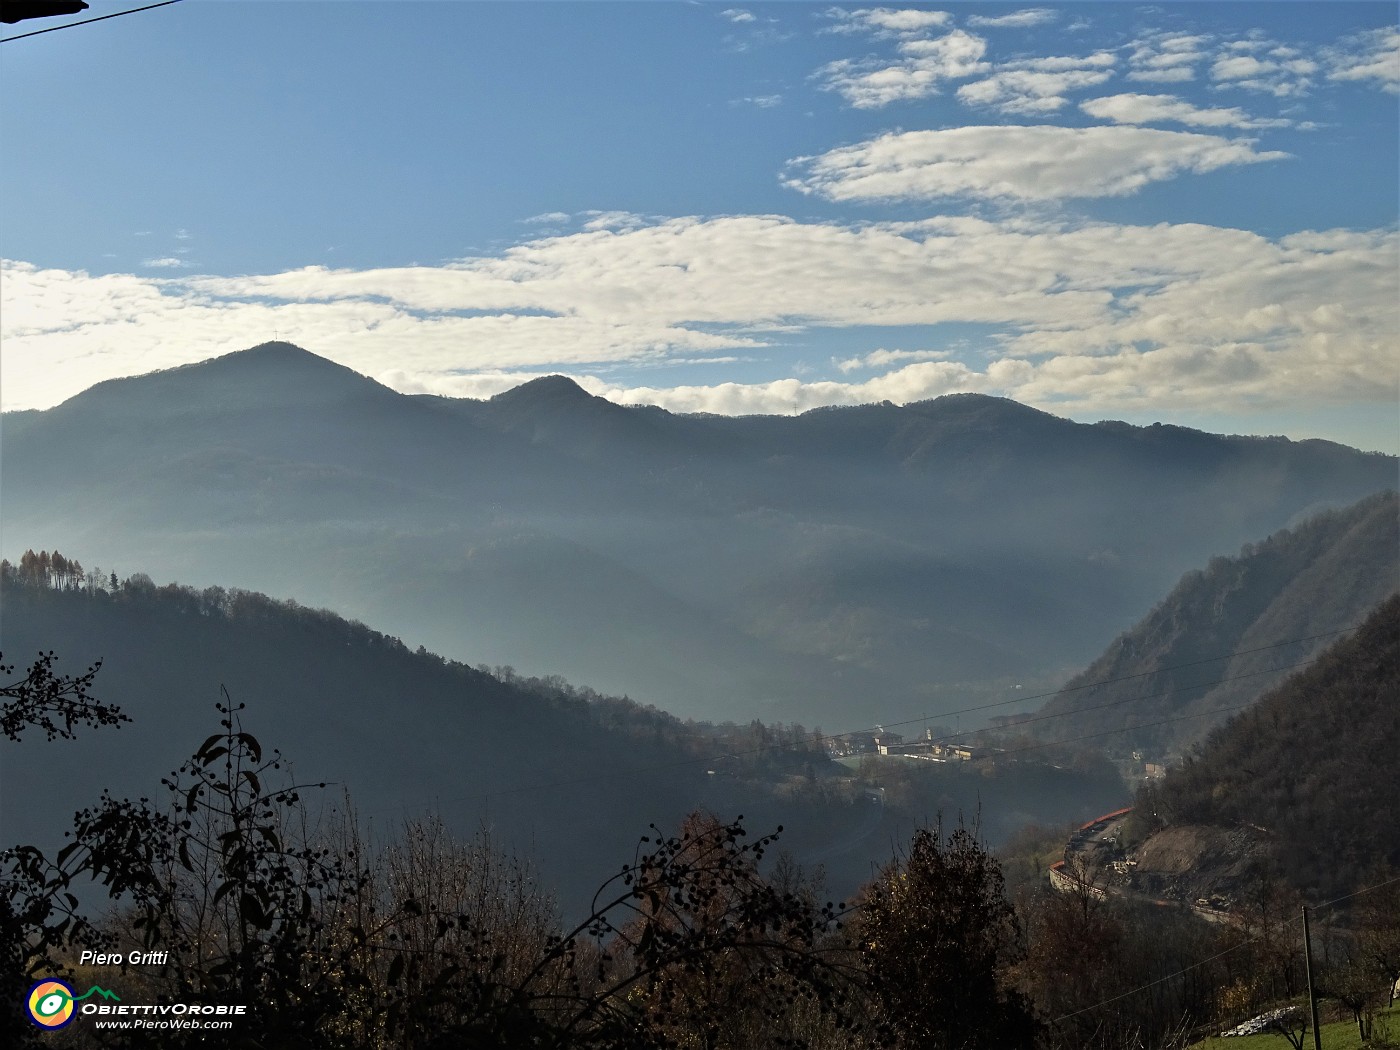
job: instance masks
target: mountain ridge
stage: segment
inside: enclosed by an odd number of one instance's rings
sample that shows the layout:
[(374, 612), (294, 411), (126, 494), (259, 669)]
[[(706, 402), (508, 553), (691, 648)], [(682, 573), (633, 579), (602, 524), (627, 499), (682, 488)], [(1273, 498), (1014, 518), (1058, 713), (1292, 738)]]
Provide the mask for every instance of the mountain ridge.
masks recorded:
[[(1309, 508), (1345, 504), (1393, 484), (1395, 460), (1328, 446), (1072, 422), (1003, 398), (963, 393), (926, 402), (826, 408), (794, 416), (721, 417), (615, 405), (563, 377), (543, 377), (486, 401), (401, 394), (300, 348), (275, 342), (194, 366), (106, 384), (48, 411), (5, 415), (0, 474), (7, 543), (88, 551), (100, 565), (140, 565), (161, 576), (305, 595), (306, 600), (372, 620), (457, 659), (491, 659), (655, 701), (683, 714), (835, 722), (892, 721), (1028, 679), (1044, 690), (1140, 616), (1188, 569), (1278, 529)], [(646, 639), (648, 660), (638, 661), (632, 639)]]
[[(913, 416), (944, 426), (974, 424), (980, 429), (993, 429), (1015, 421), (1068, 433), (1088, 428), (1117, 435), (1130, 434), (1140, 443), (1180, 440), (1339, 449), (1395, 459), (1387, 454), (1366, 452), (1327, 439), (1218, 434), (1164, 422), (1136, 426), (1115, 419), (1083, 424), (1007, 397), (973, 392), (952, 393), (899, 405), (887, 402), (816, 407), (794, 415), (780, 414), (720, 415), (712, 413), (679, 413), (650, 405), (622, 405), (589, 393), (576, 381), (559, 373), (541, 376), (484, 399), (435, 395), (404, 395), (357, 371), (290, 342), (274, 340), (212, 358), (135, 375), (101, 381), (50, 409), (3, 413), (28, 417), (90, 404), (146, 387), (168, 394), (172, 387), (196, 387), (204, 380), (227, 392), (228, 384), (265, 388), (279, 402), (290, 401), (288, 385), (303, 399), (309, 392), (302, 384), (321, 381), (325, 393), (391, 395), (397, 398), (512, 410), (589, 406), (622, 414), (643, 413), (651, 419), (665, 418), (698, 421), (770, 421), (774, 423), (826, 422), (845, 416), (865, 415), (891, 420)], [(151, 390), (141, 399), (151, 401)]]
[[(1242, 548), (1235, 557), (1214, 557), (1206, 568), (1188, 572), (1148, 614), (1122, 634), (1042, 708), (1042, 714), (1065, 716), (1070, 727), (1083, 731), (1109, 723), (1125, 725), (1189, 716), (1188, 722), (1142, 731), (1130, 745), (1157, 753), (1174, 751), (1207, 732), (1225, 710), (1238, 707), (1282, 677), (1288, 668), (1312, 658), (1400, 588), (1400, 496), (1393, 490), (1371, 496), (1347, 508), (1327, 511)], [(1196, 683), (1220, 682), (1202, 692)]]

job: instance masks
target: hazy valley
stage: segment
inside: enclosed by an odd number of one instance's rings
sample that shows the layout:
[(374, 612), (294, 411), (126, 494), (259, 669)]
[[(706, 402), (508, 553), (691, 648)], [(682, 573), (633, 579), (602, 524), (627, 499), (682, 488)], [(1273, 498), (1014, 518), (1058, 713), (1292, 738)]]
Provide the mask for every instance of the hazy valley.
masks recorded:
[(1080, 425), (1000, 399), (963, 394), (907, 406), (879, 405), (815, 411), (794, 418), (685, 416), (606, 403), (560, 378), (539, 380), (484, 402), (402, 395), (288, 344), (271, 344), (197, 365), (100, 385), (50, 411), (6, 414), (0, 474), (8, 544), (78, 551), (104, 566), (198, 586), (241, 587), (332, 609), (450, 658), (508, 666), (642, 699), (686, 718), (794, 721), (836, 730), (921, 716), (974, 697), (998, 699), (1019, 683), (1032, 693), (1056, 686), (1160, 599), (1182, 575), (1321, 509), (1349, 504), (1395, 483), (1395, 460), (1323, 442), (1220, 437), (1168, 426)]
[[(1337, 770), (1301, 764), (1261, 801), (1229, 779), (1253, 764), (1277, 772), (1304, 737), (1326, 735), (1352, 758), (1375, 805), (1395, 784), (1375, 770), (1395, 744), (1394, 598), (1353, 644), (1351, 635), (1400, 583), (1395, 459), (1320, 442), (1220, 437), (1172, 427), (1082, 426), (1000, 399), (963, 395), (913, 405), (824, 410), (793, 418), (688, 416), (609, 404), (556, 376), (481, 402), (400, 395), (293, 346), (271, 344), (198, 365), (100, 385), (53, 410), (5, 415), (1, 482), (7, 559), (0, 585), (0, 648), (19, 674), (33, 653), (56, 650), (60, 676), (102, 662), (92, 690), (130, 721), (68, 740), (0, 743), (7, 783), (46, 783), (43, 795), (5, 791), (0, 808), (7, 839), (58, 851), (69, 819), (107, 789), (113, 798), (159, 796), (161, 775), (218, 727), (215, 703), (246, 704), (235, 725), (281, 753), (302, 790), (297, 812), (321, 835), (353, 828), (386, 857), (423, 834), (472, 838), (523, 859), (540, 914), (579, 917), (648, 829), (695, 828), (695, 811), (781, 834), (774, 878), (849, 900), (927, 827), (971, 823), (980, 842), (1000, 849), (1031, 939), (1025, 990), (1045, 1009), (1070, 1010), (1208, 949), (1202, 900), (1230, 901), (1229, 924), (1255, 921), (1240, 902), (1259, 879), (1309, 893), (1338, 891), (1400, 864), (1391, 831), (1278, 802), (1279, 791), (1325, 801)], [(1044, 877), (1058, 855), (1057, 880), (1075, 871), (1118, 917), (1111, 982), (1056, 985), (1036, 955), (1066, 936)], [(1204, 1011), (1185, 985), (1128, 1023), (1168, 1031), (1171, 1010)], [(1115, 1045), (1127, 1029), (1068, 1026), (1055, 1045)], [(1326, 875), (1301, 842), (1322, 827), (1345, 866)], [(1097, 845), (1069, 828), (1130, 804)], [(1182, 903), (1169, 919), (1136, 914), (1153, 892)], [(1342, 690), (1285, 739), (1316, 688)], [(1127, 857), (1134, 875), (1113, 889), (1107, 871)], [(1158, 779), (1185, 752), (1196, 762)]]
[(0, 1050), (1322, 1050), (1400, 1050), (1400, 120), (1400, 32), (1394, 2), (1040, 3), (253, 3), (0, 1)]

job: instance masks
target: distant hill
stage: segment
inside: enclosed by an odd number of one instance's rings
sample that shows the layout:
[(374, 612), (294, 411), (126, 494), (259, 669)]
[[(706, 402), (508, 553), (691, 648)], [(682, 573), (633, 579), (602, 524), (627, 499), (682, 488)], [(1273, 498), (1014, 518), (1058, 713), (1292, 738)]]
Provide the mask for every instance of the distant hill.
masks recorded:
[(398, 640), (336, 616), (248, 593), (152, 586), (141, 576), (114, 592), (56, 591), (0, 582), (0, 646), (7, 660), (24, 667), (40, 649), (57, 651), (61, 673), (78, 673), (92, 661), (104, 660), (93, 690), (103, 701), (120, 704), (133, 721), (117, 730), (93, 730), (70, 742), (0, 742), (6, 790), (0, 798), (4, 843), (52, 840), (75, 810), (92, 804), (104, 786), (118, 796), (157, 794), (159, 777), (179, 765), (218, 724), (214, 706), (225, 686), (234, 702), (246, 704), (244, 726), (268, 748), (280, 748), (300, 779), (332, 784), (319, 800), (338, 807), (347, 788), (367, 823), (391, 835), (405, 817), (440, 812), (468, 837), (482, 820), (495, 826), (499, 840), (537, 852), (549, 882), (577, 894), (629, 851), (649, 823), (675, 820), (705, 798), (704, 768), (682, 744), (685, 728), (667, 715), (600, 698), (596, 706), (566, 689), (512, 681), (408, 649)]
[(1270, 852), (1289, 881), (1315, 896), (1330, 896), (1355, 889), (1381, 865), (1400, 867), (1400, 722), (1400, 595), (1386, 600), (1352, 636), (1333, 645), (1318, 659), (1212, 733), (1192, 758), (1139, 798), (1139, 810), (1158, 813), (1169, 827), (1201, 825), (1230, 827), (1252, 825), (1265, 830)]
[(830, 761), (824, 744), (793, 725), (694, 726), (647, 706), (568, 685), (455, 663), (332, 613), (244, 591), (154, 584), (142, 573), (111, 586), (110, 576), (55, 588), (6, 567), (0, 573), (0, 652), (19, 674), (40, 650), (57, 652), (59, 674), (75, 674), (102, 659), (93, 692), (102, 701), (120, 705), (133, 720), (119, 729), (84, 730), (74, 741), (0, 740), (0, 850), (23, 841), (55, 849), (76, 810), (92, 805), (105, 787), (118, 797), (160, 796), (159, 778), (180, 764), (218, 725), (214, 707), (224, 686), (263, 747), (280, 749), (300, 781), (332, 785), (311, 799), (337, 807), (348, 789), (362, 823), (382, 838), (392, 838), (405, 818), (436, 813), (464, 838), (487, 824), (496, 843), (529, 852), (567, 909), (575, 912), (632, 851), (651, 823), (670, 829), (697, 807), (731, 818), (742, 813), (754, 833), (786, 827), (779, 845), (801, 863), (823, 865), (833, 894), (852, 894), (913, 826), (936, 811), (981, 813), (983, 831), (994, 841), (1029, 821), (1080, 819), (1123, 797), (1117, 774), (1024, 764), (991, 776), (949, 767), (915, 785), (885, 776), (891, 802), (875, 805), (847, 767)]
[(1247, 703), (1338, 640), (1338, 632), (1360, 623), (1377, 605), (1400, 588), (1400, 498), (1392, 491), (1371, 496), (1347, 508), (1320, 513), (1259, 543), (1246, 544), (1237, 557), (1212, 559), (1205, 569), (1187, 572), (1170, 594), (1045, 705), (1041, 732), (1058, 738), (1118, 728), (1145, 726), (1112, 739), (1111, 747), (1123, 751), (1139, 748), (1155, 756), (1176, 752), (1220, 722), (1228, 711)]
[(1396, 459), (1318, 441), (1222, 437), (1170, 426), (1082, 425), (999, 398), (962, 394), (899, 407), (887, 403), (777, 417), (725, 418), (611, 404), (554, 375), (484, 401), (403, 395), (287, 343), (272, 343), (196, 365), (101, 384), (48, 411), (5, 414), (0, 455), (5, 557), (43, 546), (77, 551), (104, 568), (301, 596), (458, 659), (511, 665), (634, 696), (695, 718), (793, 720), (837, 730), (906, 719), (1056, 679), (1129, 623), (1188, 569), (1317, 509), (1347, 504), (1394, 483)]

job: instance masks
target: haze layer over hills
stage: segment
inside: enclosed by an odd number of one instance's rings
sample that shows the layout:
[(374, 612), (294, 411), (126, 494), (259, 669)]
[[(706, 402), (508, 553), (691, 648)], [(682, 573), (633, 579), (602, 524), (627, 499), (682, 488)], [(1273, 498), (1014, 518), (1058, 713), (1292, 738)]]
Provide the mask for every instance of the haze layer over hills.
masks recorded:
[(330, 786), (305, 792), (311, 812), (333, 823), (348, 791), (362, 833), (391, 840), (408, 819), (440, 818), (463, 839), (486, 827), (496, 845), (531, 857), (544, 887), (573, 915), (653, 824), (672, 828), (695, 809), (744, 818), (755, 835), (785, 827), (780, 846), (804, 866), (821, 864), (836, 895), (852, 894), (919, 821), (936, 811), (982, 813), (980, 828), (995, 843), (1029, 821), (1083, 820), (1121, 801), (1126, 789), (1112, 768), (1063, 769), (1039, 758), (994, 771), (924, 765), (925, 781), (884, 789), (855, 781), (852, 769), (829, 760), (826, 743), (794, 726), (694, 726), (657, 710), (550, 681), (527, 680), (452, 663), (325, 611), (222, 588), (155, 587), (142, 573), (118, 584), (52, 586), (7, 568), (0, 576), (0, 652), (17, 674), (0, 674), (0, 684), (20, 676), (39, 650), (57, 652), (56, 674), (73, 675), (101, 659), (92, 694), (123, 709), (130, 722), (55, 742), (33, 732), (17, 743), (0, 738), (0, 767), (11, 790), (0, 792), (1, 849), (23, 841), (58, 850), (75, 811), (94, 805), (104, 788), (117, 797), (164, 797), (159, 782), (217, 729), (221, 687), (242, 711), (242, 726), (268, 750), (279, 748), (297, 783)]
[(1108, 746), (1120, 750), (1145, 749), (1155, 756), (1177, 751), (1215, 726), (1218, 722), (1330, 646), (1400, 587), (1400, 500), (1393, 490), (1364, 499), (1352, 507), (1326, 512), (1258, 543), (1246, 544), (1237, 557), (1214, 557), (1205, 568), (1187, 572), (1172, 592), (1043, 707), (1055, 736), (1145, 725), (1112, 740)]
[(718, 418), (612, 405), (558, 376), (535, 381), (485, 402), (403, 395), (287, 343), (272, 343), (197, 365), (99, 385), (51, 410), (5, 415), (0, 480), (7, 557), (38, 546), (68, 549), (105, 568), (268, 591), (339, 611), (456, 659), (516, 666), (651, 702), (683, 716), (800, 721), (834, 731), (908, 717), (1015, 683), (1041, 684), (1087, 659), (1150, 607), (1183, 572), (1326, 506), (1347, 504), (1394, 483), (1396, 460), (1319, 441), (1228, 438), (1172, 427), (1074, 423), (1003, 399), (959, 394), (921, 403), (818, 410), (795, 417)]

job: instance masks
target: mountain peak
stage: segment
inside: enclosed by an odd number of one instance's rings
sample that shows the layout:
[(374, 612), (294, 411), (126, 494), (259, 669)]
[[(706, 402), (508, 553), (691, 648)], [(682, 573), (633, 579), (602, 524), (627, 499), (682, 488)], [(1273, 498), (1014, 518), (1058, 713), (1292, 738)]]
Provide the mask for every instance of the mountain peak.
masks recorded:
[(74, 397), (67, 403), (99, 409), (110, 404), (126, 411), (163, 413), (217, 408), (307, 407), (369, 394), (397, 396), (374, 381), (349, 368), (286, 341), (271, 341), (214, 358), (141, 375), (105, 381)]
[(552, 444), (574, 457), (596, 455), (606, 447), (613, 454), (634, 454), (641, 448), (654, 449), (660, 438), (652, 418), (588, 392), (572, 379), (558, 374), (538, 378), (490, 398), (480, 418), (487, 426), (496, 430), (527, 435), (533, 444)]
[(275, 340), (259, 344), (244, 350), (222, 355), (222, 358), (249, 360), (259, 359), (264, 360), (292, 360), (314, 358), (322, 361), (327, 360), (295, 344), (279, 340)]
[(563, 375), (555, 374), (534, 379), (495, 396), (490, 400), (501, 404), (553, 402), (564, 403), (580, 403), (593, 400), (593, 395), (589, 394), (573, 380)]
[(991, 421), (1050, 419), (1066, 422), (1063, 418), (1007, 397), (970, 392), (958, 392), (939, 396), (935, 398), (911, 403), (904, 407), (929, 415), (937, 414), (967, 418), (978, 418)]
[(309, 375), (318, 373), (324, 376), (337, 375), (365, 380), (364, 376), (346, 367), (294, 344), (283, 341), (271, 341), (176, 369), (170, 371), (203, 370), (228, 374), (237, 371), (274, 371), (282, 376), (297, 372)]

